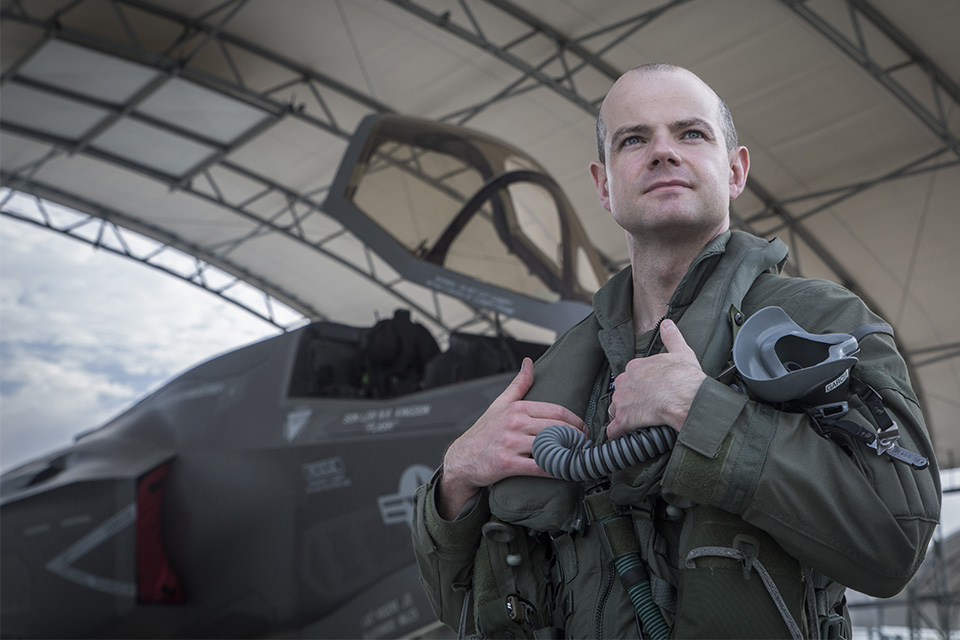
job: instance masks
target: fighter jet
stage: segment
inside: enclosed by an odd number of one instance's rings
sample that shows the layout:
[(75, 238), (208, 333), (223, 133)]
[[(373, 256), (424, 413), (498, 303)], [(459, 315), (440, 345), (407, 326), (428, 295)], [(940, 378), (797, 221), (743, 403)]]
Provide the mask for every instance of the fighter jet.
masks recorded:
[[(498, 332), (431, 334), (409, 309), (399, 308), (393, 317), (362, 327), (320, 321), (221, 356), (193, 368), (98, 429), (80, 435), (72, 445), (9, 471), (0, 478), (0, 533), (2, 537), (0, 633), (4, 637), (274, 637), (363, 638), (418, 636), (438, 627), (419, 584), (410, 539), (413, 491), (438, 467), (445, 447), (473, 422), (509, 382), (524, 356), (537, 357), (547, 345)], [(505, 143), (469, 129), (391, 115), (365, 118), (348, 147), (323, 209), (408, 281), (466, 305), (488, 318), (510, 317), (557, 332), (586, 316), (591, 294), (606, 276), (562, 189), (531, 157)], [(416, 233), (391, 217), (394, 183), (402, 176), (422, 218)], [(496, 257), (494, 269), (481, 269), (475, 256)]]

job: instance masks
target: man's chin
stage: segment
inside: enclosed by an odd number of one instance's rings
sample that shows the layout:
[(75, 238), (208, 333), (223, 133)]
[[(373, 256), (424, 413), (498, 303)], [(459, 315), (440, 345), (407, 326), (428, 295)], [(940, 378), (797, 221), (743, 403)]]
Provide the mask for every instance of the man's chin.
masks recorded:
[(688, 215), (671, 215), (652, 220), (646, 220), (641, 224), (628, 225), (620, 224), (627, 232), (641, 239), (655, 238), (659, 241), (667, 243), (708, 242), (729, 228), (729, 220), (705, 219)]

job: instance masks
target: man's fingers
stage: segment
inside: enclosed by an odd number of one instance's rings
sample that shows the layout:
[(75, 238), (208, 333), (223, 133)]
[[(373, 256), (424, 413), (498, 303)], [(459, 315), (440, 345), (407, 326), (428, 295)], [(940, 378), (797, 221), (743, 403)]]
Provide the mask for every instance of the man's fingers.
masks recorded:
[(585, 432), (585, 426), (582, 419), (564, 407), (547, 403), (527, 402), (519, 402), (512, 405), (507, 411), (510, 415), (504, 414), (504, 420), (501, 424), (505, 427), (527, 433), (535, 434), (547, 427), (555, 424), (567, 426)]
[(534, 419), (542, 419), (570, 425), (578, 429), (583, 430), (583, 422), (581, 418), (568, 409), (560, 405), (546, 402), (526, 402), (522, 400), (533, 384), (534, 376), (533, 360), (524, 357), (520, 371), (493, 404), (500, 405), (516, 403), (509, 411), (521, 420)]
[(553, 477), (537, 465), (536, 461), (531, 458), (523, 458), (518, 464), (517, 475), (548, 477)]
[(566, 424), (582, 430), (584, 426), (583, 420), (578, 416), (568, 409), (560, 405), (542, 402), (525, 402), (517, 408), (525, 413), (525, 415), (534, 420), (540, 420)]
[(534, 375), (533, 362), (529, 357), (525, 357), (522, 362), (520, 370), (513, 380), (501, 394), (493, 404), (500, 404), (521, 400), (529, 390), (533, 383)]
[(550, 419), (531, 419), (525, 423), (523, 432), (531, 436), (535, 436), (548, 427), (556, 425), (575, 429), (585, 434), (585, 429), (581, 421), (572, 423), (570, 421)]

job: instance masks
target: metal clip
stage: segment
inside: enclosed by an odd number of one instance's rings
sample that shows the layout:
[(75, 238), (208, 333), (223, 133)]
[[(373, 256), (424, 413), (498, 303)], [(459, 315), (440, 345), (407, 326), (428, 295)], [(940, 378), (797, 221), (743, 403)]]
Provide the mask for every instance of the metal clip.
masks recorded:
[(536, 614), (536, 611), (530, 603), (516, 595), (510, 595), (506, 597), (505, 604), (507, 614), (510, 620), (519, 625), (529, 628), (533, 628)]
[(928, 466), (929, 462), (927, 458), (921, 455), (900, 447), (897, 442), (900, 437), (896, 422), (892, 426), (880, 432), (872, 441), (867, 443), (868, 446), (876, 450), (878, 455), (886, 454), (895, 459), (911, 465), (918, 470), (922, 470)]
[(876, 450), (878, 455), (885, 453), (895, 447), (900, 436), (897, 424), (893, 422), (890, 427), (879, 431), (875, 439), (867, 445)]
[[(927, 467), (929, 463), (928, 459), (925, 457), (894, 444), (888, 448), (881, 452), (878, 449), (878, 454), (885, 453), (892, 458), (911, 465), (917, 470), (921, 470)], [(876, 448), (875, 443), (871, 443), (869, 446)]]

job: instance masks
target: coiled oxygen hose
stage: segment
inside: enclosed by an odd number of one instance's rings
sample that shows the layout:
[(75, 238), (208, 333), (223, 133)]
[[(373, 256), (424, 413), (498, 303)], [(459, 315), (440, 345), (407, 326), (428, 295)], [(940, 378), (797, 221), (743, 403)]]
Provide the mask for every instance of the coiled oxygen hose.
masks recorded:
[(677, 432), (668, 426), (658, 426), (643, 428), (598, 446), (592, 446), (582, 432), (562, 425), (553, 425), (542, 430), (535, 438), (532, 450), (533, 458), (542, 469), (554, 477), (569, 481), (581, 481), (598, 479), (619, 470), (654, 458), (669, 452), (675, 445)]
[[(532, 450), (533, 457), (539, 466), (554, 477), (569, 481), (580, 482), (599, 479), (619, 470), (664, 454), (672, 449), (676, 441), (676, 432), (668, 426), (660, 426), (643, 428), (598, 446), (592, 446), (581, 431), (562, 425), (554, 425), (544, 429), (535, 438)], [(669, 634), (669, 629), (652, 597), (649, 579), (639, 554), (630, 518), (620, 513), (614, 513), (608, 502), (603, 508), (611, 509), (600, 521), (615, 556), (614, 561), (618, 574), (640, 620), (644, 633), (655, 640), (665, 640)], [(632, 540), (632, 545), (624, 545), (626, 540)], [(617, 533), (617, 527), (627, 530)]]

